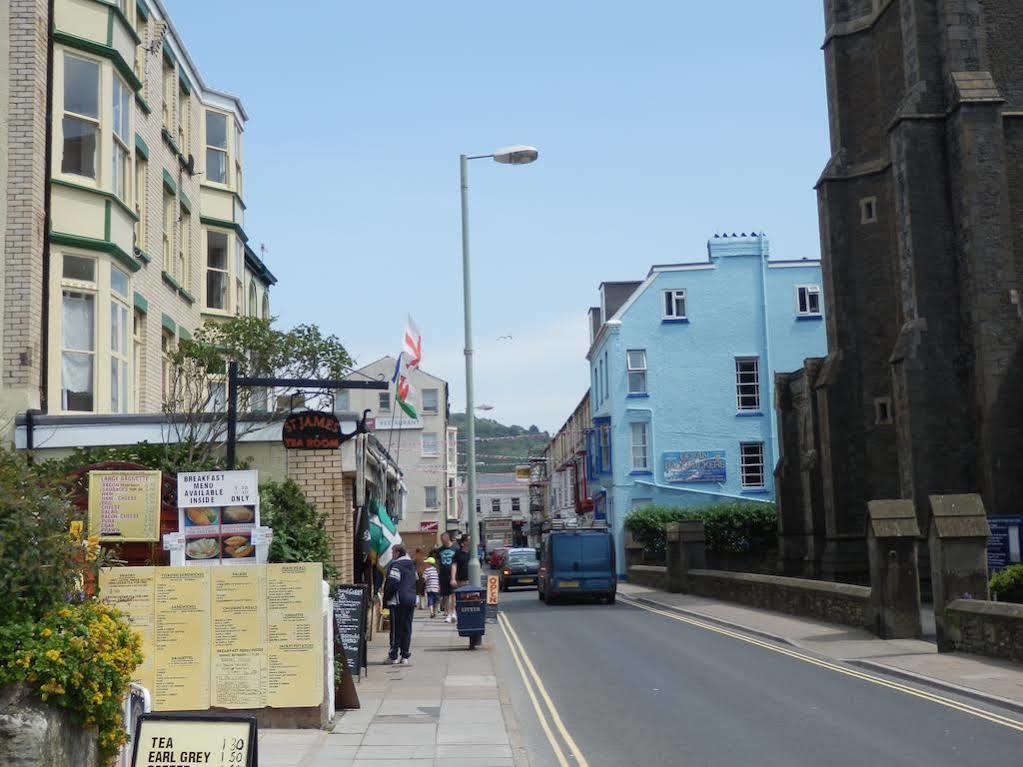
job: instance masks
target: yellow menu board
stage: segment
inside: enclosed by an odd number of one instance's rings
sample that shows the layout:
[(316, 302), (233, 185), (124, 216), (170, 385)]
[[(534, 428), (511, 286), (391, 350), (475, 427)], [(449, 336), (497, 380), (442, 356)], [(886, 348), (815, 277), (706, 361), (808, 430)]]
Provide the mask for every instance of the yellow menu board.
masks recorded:
[(99, 533), (101, 541), (120, 542), (155, 542), (160, 540), (159, 528), (161, 497), (161, 471), (89, 471), (88, 514), (89, 533)]
[(266, 635), (266, 568), (259, 566), (227, 566), (211, 568), (212, 607), (212, 664), (211, 668), (212, 706), (224, 708), (258, 708), (266, 706), (267, 656)]
[(149, 714), (140, 716), (138, 734), (133, 750), (132, 767), (155, 765), (166, 767), (248, 767), (253, 764), (256, 733), (254, 719), (233, 719), (228, 717), (170, 718)]
[(312, 706), (322, 702), (323, 690), (322, 567), (319, 563), (267, 564), (267, 610), (269, 675), (268, 679), (267, 702), (272, 707)]
[(125, 616), (134, 630), (141, 635), (143, 662), (134, 672), (133, 680), (150, 690), (154, 689), (155, 659), (155, 567), (132, 567), (128, 568), (103, 568), (99, 575), (100, 599), (119, 609)]
[(204, 568), (161, 567), (156, 569), (155, 596), (155, 682), (153, 690), (153, 709), (165, 711), (186, 710), (202, 710), (210, 707), (210, 571)]

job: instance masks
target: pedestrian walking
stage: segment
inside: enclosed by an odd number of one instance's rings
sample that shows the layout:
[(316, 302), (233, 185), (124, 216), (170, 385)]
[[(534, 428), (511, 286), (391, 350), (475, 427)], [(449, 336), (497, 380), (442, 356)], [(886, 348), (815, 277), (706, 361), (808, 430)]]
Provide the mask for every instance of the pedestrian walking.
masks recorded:
[(423, 576), (425, 583), (427, 601), (430, 611), (430, 617), (435, 619), (437, 612), (437, 608), (440, 597), (440, 578), (436, 565), (436, 561), (434, 557), (430, 556), (425, 561)]
[(437, 551), (437, 557), (440, 583), (441, 609), (445, 614), (445, 621), (450, 623), (455, 619), (451, 585), (452, 577), (452, 565), (457, 548), (452, 545), (452, 539), (450, 533), (446, 531), (441, 536), (441, 546)]
[(398, 544), (392, 547), (392, 560), (388, 567), (387, 576), (384, 583), (383, 601), (389, 607), (391, 614), (391, 624), (389, 661), (394, 664), (409, 664), (413, 621), (416, 604), (416, 584), (417, 576), (415, 564), (402, 545)]
[(471, 555), (470, 550), (471, 540), (468, 535), (464, 535), (459, 539), (460, 546), (454, 555), (452, 566), (452, 571), (451, 580), (452, 590), (467, 585), (469, 581), (469, 562)]

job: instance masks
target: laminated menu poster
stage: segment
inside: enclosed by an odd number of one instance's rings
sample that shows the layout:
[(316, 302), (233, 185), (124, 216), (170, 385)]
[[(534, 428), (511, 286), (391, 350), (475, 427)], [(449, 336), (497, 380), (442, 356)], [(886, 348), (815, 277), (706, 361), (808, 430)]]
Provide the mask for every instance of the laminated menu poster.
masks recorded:
[(211, 570), (212, 611), (212, 706), (224, 708), (258, 708), (266, 706), (267, 669), (266, 568), (257, 566), (247, 567), (219, 567)]
[(240, 471), (185, 472), (178, 474), (177, 487), (179, 514), (179, 531), (185, 535), (184, 552), (184, 564), (206, 565), (223, 564), (257, 564), (256, 543), (253, 539), (253, 531), (259, 524), (258, 472), (250, 470)]
[(100, 597), (102, 601), (115, 607), (122, 612), (132, 627), (141, 636), (143, 660), (134, 672), (133, 680), (150, 690), (154, 690), (155, 658), (155, 567), (132, 567), (128, 568), (103, 568), (99, 575)]
[(322, 567), (319, 563), (267, 564), (267, 608), (269, 677), (267, 702), (273, 707), (310, 706), (321, 704), (323, 693)]
[(102, 542), (155, 542), (160, 540), (159, 530), (161, 497), (161, 471), (97, 471), (89, 471), (88, 510), (89, 533), (99, 534)]
[(155, 683), (152, 691), (154, 710), (168, 711), (183, 710), (202, 710), (210, 707), (210, 571), (204, 568), (158, 567), (156, 571), (155, 594)]

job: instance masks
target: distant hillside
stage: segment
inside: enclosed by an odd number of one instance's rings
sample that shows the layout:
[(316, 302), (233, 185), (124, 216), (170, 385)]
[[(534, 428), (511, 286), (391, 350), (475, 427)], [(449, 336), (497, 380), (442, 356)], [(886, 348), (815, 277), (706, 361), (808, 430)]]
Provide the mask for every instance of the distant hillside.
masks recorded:
[[(540, 455), (550, 440), (550, 436), (533, 425), (527, 428), (516, 425), (506, 426), (492, 419), (477, 417), (475, 421), (476, 439), (476, 457), (479, 471), (485, 473), (493, 473), (514, 471), (516, 465), (524, 464), (530, 455), (536, 456)], [(450, 424), (459, 428), (459, 447), (458, 454), (459, 472), (464, 471), (466, 464), (466, 421), (463, 413), (451, 413)]]

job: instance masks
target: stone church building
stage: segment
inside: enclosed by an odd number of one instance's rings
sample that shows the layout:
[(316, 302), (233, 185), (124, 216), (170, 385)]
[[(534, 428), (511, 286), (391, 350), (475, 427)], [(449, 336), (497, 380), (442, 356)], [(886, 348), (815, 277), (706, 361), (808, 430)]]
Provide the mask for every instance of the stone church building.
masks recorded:
[(829, 352), (826, 358), (807, 360), (803, 369), (779, 376), (776, 386), (782, 454), (776, 468), (781, 519), (781, 559), (788, 573), (855, 581), (866, 575), (865, 518), (869, 499), (913, 498), (922, 531), (926, 536), (930, 494), (980, 492), (988, 514), (1018, 513), (1023, 491), (1023, 282), (1023, 50), (1017, 35), (1023, 24), (1021, 0), (825, 0), (825, 58), (832, 155), (817, 183)]

